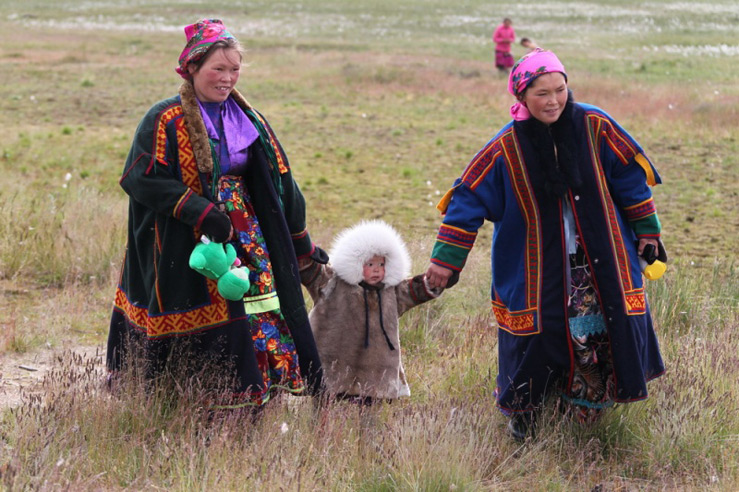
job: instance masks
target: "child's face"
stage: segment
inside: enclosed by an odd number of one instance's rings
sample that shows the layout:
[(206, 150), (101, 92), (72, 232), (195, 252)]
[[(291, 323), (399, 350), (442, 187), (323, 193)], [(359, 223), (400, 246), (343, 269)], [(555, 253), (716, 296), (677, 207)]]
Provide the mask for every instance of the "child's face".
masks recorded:
[(385, 272), (385, 258), (382, 256), (374, 256), (363, 265), (363, 276), (365, 282), (371, 285), (376, 285), (384, 280)]

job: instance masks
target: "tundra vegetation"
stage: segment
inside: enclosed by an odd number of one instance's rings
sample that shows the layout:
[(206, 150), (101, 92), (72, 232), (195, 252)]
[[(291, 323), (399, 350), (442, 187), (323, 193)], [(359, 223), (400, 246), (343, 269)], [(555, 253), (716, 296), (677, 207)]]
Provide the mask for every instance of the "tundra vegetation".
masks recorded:
[[(205, 6), (168, 0), (74, 2), (70, 0), (0, 1), (0, 124), (0, 349), (0, 488), (11, 490), (621, 490), (736, 490), (739, 486), (739, 329), (736, 251), (738, 240), (739, 5), (733, 0), (708, 1), (538, 2), (407, 0), (211, 1)], [(547, 412), (537, 438), (518, 445), (510, 439), (492, 398), (497, 359), (496, 328), (489, 306), (491, 224), (483, 228), (459, 285), (402, 318), (401, 337), (412, 396), (360, 416), (355, 406), (336, 403), (317, 411), (309, 398), (275, 398), (256, 419), (244, 414), (208, 415), (197, 387), (144, 386), (133, 377), (114, 394), (103, 390), (103, 355), (112, 298), (125, 244), (127, 199), (117, 183), (137, 122), (152, 103), (176, 93), (180, 80), (173, 70), (184, 40), (182, 27), (202, 17), (220, 17), (247, 48), (240, 89), (269, 119), (285, 147), (308, 203), (309, 227), (316, 242), (328, 247), (335, 233), (363, 218), (382, 218), (400, 229), (412, 252), (415, 272), (424, 271), (440, 217), (433, 206), (474, 154), (507, 120), (511, 99), (493, 64), (492, 29), (505, 17), (512, 17), (517, 32), (556, 52), (565, 63), (576, 99), (605, 108), (642, 143), (665, 181), (654, 190), (670, 258), (668, 273), (647, 288), (668, 371), (650, 384), (650, 399), (616, 407), (594, 426), (581, 427)], [(18, 401), (6, 399), (14, 384), (9, 361), (33, 360), (42, 353), (51, 354), (51, 367), (36, 384), (24, 384)]]

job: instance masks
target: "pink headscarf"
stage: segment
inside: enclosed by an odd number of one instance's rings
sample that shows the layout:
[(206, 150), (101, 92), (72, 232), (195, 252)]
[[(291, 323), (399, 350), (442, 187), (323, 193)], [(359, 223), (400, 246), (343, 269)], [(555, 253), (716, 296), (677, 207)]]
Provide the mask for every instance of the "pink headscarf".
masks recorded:
[(204, 19), (194, 24), (184, 27), (187, 43), (179, 58), (179, 66), (175, 69), (183, 79), (189, 80), (190, 76), (187, 67), (188, 63), (195, 62), (205, 55), (212, 45), (220, 39), (235, 38), (231, 33), (227, 31), (221, 20), (217, 19)]
[(558, 72), (562, 73), (567, 81), (567, 75), (563, 65), (554, 53), (537, 48), (533, 51), (523, 56), (514, 66), (509, 77), (508, 90), (518, 101), (510, 108), (510, 113), (514, 120), (519, 121), (525, 120), (529, 118), (530, 114), (524, 103), (521, 100), (522, 95), (531, 82), (541, 75), (553, 72)]

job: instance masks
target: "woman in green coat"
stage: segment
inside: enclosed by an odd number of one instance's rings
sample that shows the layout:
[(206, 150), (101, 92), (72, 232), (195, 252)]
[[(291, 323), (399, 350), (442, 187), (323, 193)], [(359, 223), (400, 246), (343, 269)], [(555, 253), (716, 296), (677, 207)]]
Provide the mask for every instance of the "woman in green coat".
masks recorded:
[[(232, 407), (265, 404), (276, 387), (295, 393), (316, 391), (321, 385), (321, 367), (303, 299), (297, 263), (297, 258), (321, 258), (326, 254), (312, 244), (305, 225), (305, 203), (284, 152), (266, 120), (236, 90), (242, 60), (241, 46), (218, 19), (206, 19), (185, 28), (187, 43), (176, 70), (184, 80), (178, 95), (155, 104), (139, 124), (120, 182), (129, 197), (128, 242), (113, 310), (108, 341), (107, 366), (113, 375), (129, 364), (142, 364), (150, 377), (174, 370), (206, 377), (215, 387), (227, 388), (227, 397), (218, 399), (215, 406)], [(219, 294), (216, 282), (189, 268), (190, 254), (203, 235), (216, 242), (233, 244), (243, 267), (247, 267), (251, 286), (243, 301), (228, 301)]]

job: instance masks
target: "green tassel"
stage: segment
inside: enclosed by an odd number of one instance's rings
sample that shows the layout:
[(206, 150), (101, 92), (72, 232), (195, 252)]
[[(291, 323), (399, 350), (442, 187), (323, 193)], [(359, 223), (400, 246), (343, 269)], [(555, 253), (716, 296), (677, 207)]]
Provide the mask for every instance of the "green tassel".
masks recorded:
[(211, 190), (212, 196), (215, 201), (219, 201), (218, 190), (218, 182), (221, 174), (219, 160), (216, 152), (216, 148), (217, 142), (213, 139), (209, 139), (210, 146), (213, 163), (213, 167), (211, 183)]

